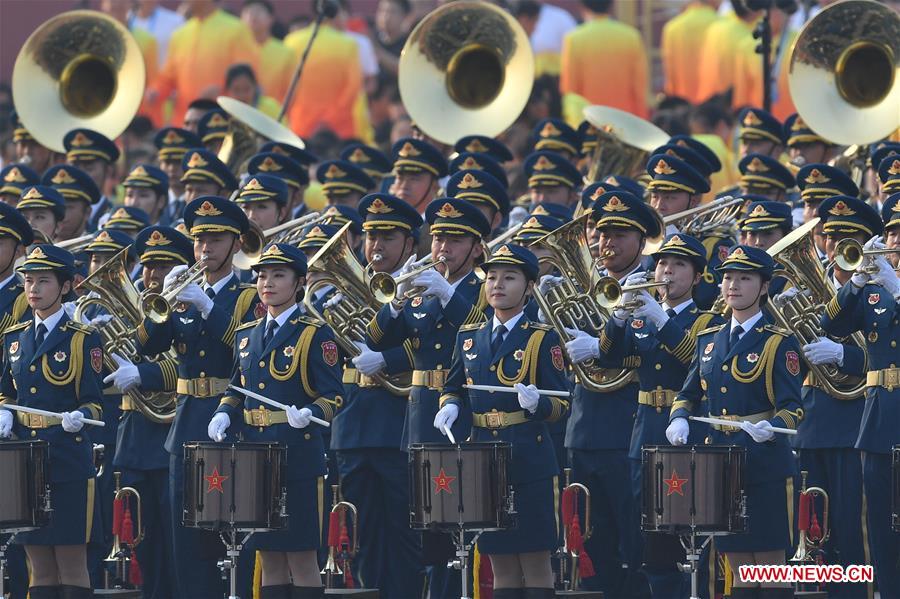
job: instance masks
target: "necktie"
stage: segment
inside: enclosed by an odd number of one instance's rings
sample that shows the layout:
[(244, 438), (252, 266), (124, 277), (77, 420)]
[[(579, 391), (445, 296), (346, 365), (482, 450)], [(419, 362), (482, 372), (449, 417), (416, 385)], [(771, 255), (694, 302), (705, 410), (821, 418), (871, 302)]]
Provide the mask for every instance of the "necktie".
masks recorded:
[(273, 319), (268, 322), (266, 326), (266, 330), (264, 336), (264, 347), (268, 346), (274, 336), (275, 330), (278, 326), (277, 321)]
[(502, 343), (507, 330), (505, 326), (501, 324), (495, 329), (494, 334), (494, 338), (491, 343), (491, 347), (492, 355), (496, 355)]
[(35, 333), (35, 346), (39, 348), (45, 338), (46, 334), (46, 326), (42, 323), (37, 326)]
[(743, 332), (743, 328), (739, 325), (732, 330), (729, 339), (729, 349), (733, 348), (738, 341), (740, 336)]
[(673, 318), (677, 315), (674, 309), (670, 308), (669, 307), (666, 311), (666, 314), (670, 317), (668, 318)]
[(208, 287), (205, 291), (206, 295), (211, 299), (215, 298), (216, 293), (213, 287)]

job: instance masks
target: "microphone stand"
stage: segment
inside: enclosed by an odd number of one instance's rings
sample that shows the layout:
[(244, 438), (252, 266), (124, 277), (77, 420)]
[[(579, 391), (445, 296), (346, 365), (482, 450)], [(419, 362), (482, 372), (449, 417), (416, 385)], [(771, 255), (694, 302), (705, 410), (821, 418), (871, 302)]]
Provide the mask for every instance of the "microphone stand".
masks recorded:
[(768, 112), (771, 112), (772, 98), (771, 47), (772, 43), (772, 33), (770, 19), (770, 8), (768, 7), (763, 11), (763, 15), (753, 32), (753, 37), (761, 41), (756, 48), (756, 52), (762, 54), (763, 96), (762, 101), (763, 109)]
[(316, 10), (316, 18), (313, 25), (313, 30), (301, 56), (300, 61), (294, 73), (287, 92), (276, 121), (281, 122), (292, 100), (313, 44), (318, 35), (322, 23), (328, 14), (329, 10), (330, 0), (316, 0), (315, 4)]

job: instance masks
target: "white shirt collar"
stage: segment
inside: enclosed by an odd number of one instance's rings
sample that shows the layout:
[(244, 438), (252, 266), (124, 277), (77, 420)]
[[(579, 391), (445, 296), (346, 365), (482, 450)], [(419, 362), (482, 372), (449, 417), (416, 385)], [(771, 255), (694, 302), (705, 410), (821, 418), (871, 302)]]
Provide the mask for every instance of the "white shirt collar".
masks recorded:
[(268, 327), (270, 322), (275, 321), (276, 325), (275, 329), (276, 331), (288, 321), (297, 309), (297, 304), (294, 304), (293, 306), (287, 309), (280, 314), (276, 317), (272, 317), (271, 314), (268, 314), (266, 320), (266, 327)]
[(0, 288), (4, 288), (10, 284), (16, 277), (17, 276), (15, 272), (12, 273), (14, 274), (12, 274), (1, 282), (0, 283)]
[(501, 324), (507, 329), (507, 334), (513, 330), (518, 322), (524, 314), (524, 309), (516, 315), (509, 319), (505, 322), (501, 322), (496, 315), (494, 315), (492, 325), (492, 337), (494, 332)]
[(205, 283), (203, 287), (204, 291), (205, 291), (211, 287), (214, 291), (216, 295), (228, 284), (235, 275), (232, 272), (231, 276), (224, 277), (212, 285)]
[(64, 308), (60, 306), (59, 310), (45, 319), (41, 319), (35, 312), (34, 317), (34, 324), (35, 332), (40, 324), (44, 325), (46, 329), (46, 336), (50, 333), (59, 322), (65, 314)]
[(733, 331), (737, 326), (741, 326), (744, 332), (738, 337), (740, 338), (747, 332), (751, 330), (755, 325), (763, 316), (763, 312), (759, 311), (753, 316), (742, 323), (737, 321), (733, 315), (731, 321), (731, 325), (729, 331)]
[(663, 305), (666, 309), (671, 309), (675, 311), (676, 315), (679, 314), (693, 303), (693, 299), (689, 299), (673, 307), (668, 304), (664, 302)]

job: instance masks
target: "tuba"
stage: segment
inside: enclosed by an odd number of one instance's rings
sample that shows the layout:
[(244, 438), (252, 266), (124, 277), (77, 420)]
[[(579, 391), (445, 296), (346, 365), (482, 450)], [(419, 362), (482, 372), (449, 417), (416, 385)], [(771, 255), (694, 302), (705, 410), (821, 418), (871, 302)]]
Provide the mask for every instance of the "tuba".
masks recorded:
[[(784, 276), (789, 284), (800, 291), (792, 297), (775, 296), (769, 304), (769, 309), (780, 326), (792, 332), (801, 346), (811, 343), (825, 334), (819, 323), (820, 316), (836, 294), (826, 277), (825, 270), (818, 258), (815, 248), (812, 233), (819, 221), (817, 217), (809, 221), (780, 240), (767, 251), (781, 267), (775, 271), (774, 276)], [(841, 373), (836, 366), (827, 364), (818, 365), (807, 363), (817, 383), (830, 395), (840, 400), (852, 400), (861, 397), (865, 390), (865, 380)], [(842, 343), (855, 345), (865, 351), (866, 343), (862, 333), (857, 332), (841, 341)]]
[(306, 146), (300, 137), (271, 117), (249, 105), (227, 96), (220, 96), (215, 100), (223, 110), (230, 115), (228, 130), (217, 157), (226, 164), (231, 172), (238, 174), (245, 172), (245, 164), (259, 150), (260, 142), (273, 141), (302, 149)]
[(442, 6), (425, 16), (411, 33), (402, 51), (398, 69), (398, 84), (403, 103), (418, 128), (435, 140), (451, 145), (463, 136), (477, 134), (492, 137), (503, 132), (518, 118), (529, 98), (534, 78), (534, 60), (528, 35), (511, 15), (502, 9), (487, 2), (468, 0), (459, 0)]
[[(564, 329), (579, 329), (599, 337), (610, 314), (597, 299), (603, 292), (599, 285), (603, 282), (591, 253), (584, 230), (585, 215), (530, 243), (530, 246), (549, 250), (551, 256), (544, 259), (559, 271), (563, 280), (561, 284), (552, 288), (545, 295), (536, 290), (535, 300), (545, 316), (564, 342), (572, 338)], [(600, 367), (594, 359), (578, 364), (572, 363), (573, 369), (584, 387), (596, 392), (609, 392), (619, 389), (634, 380), (634, 372), (628, 369), (611, 369)]]
[[(352, 223), (346, 223), (334, 237), (330, 240), (308, 261), (308, 273), (317, 275), (317, 279), (307, 286), (304, 303), (309, 314), (327, 323), (333, 330), (337, 343), (351, 356), (359, 355), (360, 351), (355, 342), (365, 342), (367, 326), (382, 305), (375, 297), (369, 287), (367, 271), (356, 257), (347, 240), (347, 233)], [(407, 396), (411, 389), (409, 377), (389, 376), (379, 373), (371, 377), (394, 395)], [(316, 291), (332, 285), (342, 296), (341, 302), (320, 312), (312, 300)]]
[(75, 10), (62, 13), (47, 21), (31, 34), (16, 59), (13, 75), (12, 86), (18, 115), (26, 129), (42, 145), (56, 152), (64, 152), (63, 135), (72, 129), (86, 127), (101, 133), (111, 139), (117, 138), (130, 123), (141, 103), (145, 84), (145, 65), (138, 45), (131, 33), (119, 22), (103, 13), (87, 10)]
[[(96, 327), (102, 339), (104, 364), (111, 371), (118, 367), (111, 355), (116, 352), (136, 364), (144, 360), (134, 341), (135, 330), (142, 321), (141, 296), (128, 276), (125, 266), (126, 247), (76, 286), (91, 292), (77, 300), (74, 319), (81, 322), (89, 306), (98, 306), (111, 316), (111, 320)], [(171, 423), (175, 414), (175, 394), (171, 392), (144, 392), (136, 387), (123, 393), (145, 417), (155, 423)], [(170, 350), (150, 359), (154, 362), (177, 359), (175, 354)]]
[(583, 108), (584, 119), (596, 129), (597, 144), (592, 156), (588, 173), (585, 178), (587, 183), (596, 182), (606, 175), (615, 174), (631, 177), (638, 177), (644, 173), (644, 168), (653, 150), (668, 142), (669, 137), (664, 131), (647, 121), (631, 114), (608, 106), (593, 105)]

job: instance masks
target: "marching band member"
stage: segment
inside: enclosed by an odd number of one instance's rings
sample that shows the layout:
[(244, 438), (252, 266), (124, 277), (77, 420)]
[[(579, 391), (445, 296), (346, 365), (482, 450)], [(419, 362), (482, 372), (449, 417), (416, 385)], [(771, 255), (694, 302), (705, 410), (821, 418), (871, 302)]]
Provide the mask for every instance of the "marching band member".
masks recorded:
[(342, 149), (339, 156), (340, 159), (349, 161), (363, 170), (375, 183), (379, 190), (383, 180), (391, 175), (392, 164), (390, 158), (378, 149), (358, 142), (354, 142), (349, 144)]
[(25, 256), (28, 246), (34, 242), (34, 236), (30, 224), (18, 210), (4, 203), (0, 203), (0, 336), (6, 328), (23, 320), (29, 313), (29, 307), (25, 293), (15, 271), (16, 262)]
[(204, 148), (213, 154), (218, 154), (228, 132), (230, 116), (225, 111), (218, 107), (206, 112), (199, 120), (197, 126), (197, 133), (200, 138)]
[(86, 545), (92, 538), (95, 507), (93, 454), (89, 432), (84, 429), (84, 418), (98, 419), (102, 416), (100, 378), (103, 353), (99, 336), (93, 329), (69, 319), (62, 305), (63, 298), (70, 293), (75, 270), (74, 259), (70, 253), (51, 245), (36, 245), (17, 271), (23, 275), (26, 295), (35, 319), (7, 328), (3, 336), (5, 361), (0, 387), (0, 404), (16, 404), (63, 413), (61, 418), (0, 411), (0, 437), (7, 438), (14, 432), (19, 439), (44, 439), (50, 444), (50, 491), (54, 499), (50, 524), (37, 530), (16, 534), (15, 542), (24, 546), (30, 565), (30, 597), (35, 598), (89, 598), (93, 595), (87, 570)]
[(485, 155), (499, 164), (510, 162), (515, 158), (509, 148), (502, 142), (494, 138), (475, 134), (477, 135), (468, 135), (458, 139), (454, 146), (455, 152), (460, 155), (467, 153)]
[[(748, 532), (717, 538), (717, 549), (724, 552), (732, 569), (737, 573), (740, 566), (748, 564), (784, 564), (786, 550), (792, 546), (793, 478), (796, 474), (796, 465), (786, 438), (772, 431), (772, 427), (795, 428), (803, 416), (800, 399), (800, 360), (797, 345), (788, 331), (772, 326), (761, 309), (775, 264), (767, 252), (748, 246), (736, 245), (719, 268), (723, 273), (722, 293), (732, 312), (731, 323), (710, 327), (698, 333), (696, 351), (685, 382), (672, 407), (666, 436), (672, 445), (683, 445), (689, 441), (689, 416), (702, 413), (701, 399), (705, 397), (710, 415), (743, 423), (733, 427), (711, 426), (710, 439), (713, 444), (741, 445), (747, 448), (745, 489), (747, 506)], [(764, 583), (765, 592), (735, 576), (731, 598), (762, 597), (793, 597), (793, 587)]]
[(78, 168), (68, 165), (57, 165), (47, 170), (42, 177), (42, 185), (51, 186), (62, 194), (66, 204), (65, 218), (59, 224), (55, 241), (64, 241), (84, 235), (88, 228), (92, 207), (100, 201), (101, 193), (91, 177), (85, 172)]
[(363, 219), (356, 208), (342, 205), (330, 205), (322, 214), (322, 223), (335, 226), (338, 229), (348, 222), (352, 223), (347, 232), (347, 240), (353, 250), (362, 261), (361, 253), (361, 249), (363, 238)]
[[(181, 182), (185, 187), (184, 199), (187, 205), (202, 196), (213, 196), (228, 197), (232, 191), (239, 187), (238, 181), (225, 164), (220, 161), (215, 155), (203, 149), (194, 148), (187, 151), (182, 158), (182, 169), (184, 173), (181, 178)], [(183, 217), (186, 221), (188, 217), (185, 209)]]
[(61, 193), (54, 188), (44, 185), (35, 185), (24, 189), (16, 207), (28, 221), (34, 231), (41, 233), (48, 239), (53, 240), (57, 239), (60, 227), (66, 216), (66, 202)]
[[(619, 596), (636, 591), (639, 582), (637, 572), (641, 565), (641, 545), (638, 508), (633, 501), (628, 455), (637, 406), (638, 384), (629, 382), (617, 390), (601, 393), (590, 390), (580, 383), (576, 384), (565, 444), (570, 452), (573, 480), (588, 486), (592, 499), (592, 522), (609, 534), (593, 535), (585, 542), (586, 550), (597, 567), (597, 576), (582, 580), (587, 589), (602, 590), (611, 596)], [(630, 275), (643, 271), (641, 260), (647, 238), (660, 235), (658, 224), (651, 208), (638, 197), (622, 190), (601, 194), (596, 200), (592, 212), (600, 245), (598, 249), (605, 274), (613, 277), (623, 284)], [(582, 331), (566, 344), (566, 351), (573, 363), (600, 357), (599, 339)]]
[(306, 259), (301, 250), (287, 244), (269, 244), (253, 267), (257, 274), (257, 292), (267, 308), (266, 317), (237, 328), (235, 332), (235, 371), (231, 381), (233, 385), (255, 389), (260, 388), (273, 399), (291, 404), (287, 411), (268, 409), (266, 405), (233, 391), (226, 392), (208, 426), (209, 437), (215, 441), (224, 440), (226, 431), (239, 432), (245, 442), (277, 442), (287, 447), (287, 497), (288, 527), (280, 531), (254, 534), (254, 547), (261, 552), (262, 572), (261, 597), (265, 599), (298, 599), (324, 597), (316, 553), (321, 541), (321, 514), (324, 509), (325, 450), (319, 425), (311, 424), (310, 417), (331, 421), (335, 411), (341, 404), (343, 391), (337, 346), (331, 329), (320, 321), (302, 316), (296, 303), (302, 294), (307, 267)]
[(440, 185), (439, 180), (447, 175), (447, 163), (437, 148), (425, 141), (408, 137), (399, 139), (392, 147), (393, 171), (395, 178), (388, 189), (390, 193), (403, 200), (420, 213), (436, 198)]
[(9, 115), (12, 132), (12, 138), (15, 148), (15, 158), (17, 162), (27, 164), (38, 173), (42, 173), (55, 164), (62, 161), (64, 157), (39, 143), (24, 126), (14, 108)]
[(778, 160), (784, 149), (784, 132), (782, 123), (770, 113), (760, 108), (749, 107), (742, 110), (737, 116), (740, 123), (739, 134), (739, 156), (743, 158), (750, 154), (759, 154)]
[[(328, 224), (310, 224), (303, 229), (300, 242), (296, 245), (305, 255), (308, 262), (319, 250), (326, 243), (338, 233), (340, 227)], [(335, 292), (333, 285), (318, 291), (315, 296), (311, 298), (311, 302), (321, 314), (325, 308), (324, 303), (333, 296)], [(318, 271), (308, 271), (305, 280), (308, 288), (321, 278), (323, 273)], [(301, 311), (306, 311), (305, 305), (300, 305)]]
[[(558, 335), (547, 326), (530, 321), (523, 311), (537, 279), (538, 263), (534, 255), (522, 247), (504, 244), (482, 266), (485, 273), (485, 294), (494, 314), (491, 320), (461, 327), (455, 343), (451, 371), (440, 398), (441, 406), (433, 421), (434, 427), (440, 431), (453, 426), (463, 410), (472, 412), (473, 424), (471, 439), (475, 441), (508, 441), (512, 446), (509, 478), (514, 490), (519, 524), (517, 529), (483, 533), (478, 542), (480, 552), (490, 557), (494, 576), (493, 596), (497, 599), (554, 597), (550, 552), (558, 546), (558, 467), (547, 425), (563, 416), (568, 408), (568, 402), (557, 397), (541, 396), (539, 389), (567, 390), (566, 366)], [(516, 388), (517, 394), (466, 390), (466, 383), (499, 385)]]
[[(509, 214), (510, 206), (506, 186), (493, 175), (486, 171), (474, 168), (464, 168), (451, 176), (447, 182), (447, 193), (449, 197), (466, 200), (478, 208), (488, 222), (491, 232), (495, 231), (500, 226), (503, 219)], [(482, 162), (486, 161), (481, 157)], [(487, 236), (483, 239), (487, 241)]]
[(170, 226), (177, 220), (181, 218), (185, 203), (184, 196), (185, 189), (181, 179), (184, 174), (182, 167), (182, 160), (185, 154), (189, 149), (202, 147), (202, 142), (195, 134), (187, 130), (174, 127), (167, 127), (158, 131), (153, 140), (157, 150), (157, 159), (159, 168), (167, 175), (169, 184), (168, 193), (168, 198), (163, 215), (157, 224), (164, 226)]
[(871, 202), (878, 206), (888, 194), (881, 191), (881, 178), (879, 172), (879, 168), (881, 164), (887, 157), (900, 155), (900, 141), (896, 142), (880, 142), (870, 145), (870, 154), (866, 166), (864, 177), (864, 181), (861, 185), (869, 193)]
[[(900, 249), (900, 193), (894, 193), (885, 200), (881, 213), (884, 224), (884, 245), (889, 249)], [(900, 253), (887, 254), (887, 259), (893, 266), (896, 272), (900, 267)]]
[(882, 202), (891, 194), (900, 191), (900, 154), (889, 155), (880, 162), (878, 168), (878, 176), (881, 183), (876, 198), (877, 201)]
[[(868, 539), (878, 588), (883, 597), (900, 595), (900, 571), (897, 566), (900, 549), (900, 536), (891, 529), (891, 503), (890, 498), (892, 447), (899, 442), (897, 424), (900, 419), (896, 406), (900, 390), (898, 386), (897, 352), (896, 348), (900, 334), (898, 326), (898, 300), (900, 284), (891, 264), (882, 256), (877, 256), (872, 264), (878, 269), (874, 274), (861, 269), (853, 274), (834, 268), (835, 283), (843, 283), (839, 291), (822, 316), (822, 325), (828, 334), (841, 337), (860, 331), (865, 335), (868, 363), (866, 399), (855, 447), (862, 451), (864, 488)], [(840, 235), (853, 237), (859, 241), (880, 233), (883, 224), (868, 204), (855, 198), (836, 197), (824, 202), (820, 208), (820, 214), (829, 216), (825, 224), (830, 254), (833, 250), (832, 240)]]
[(775, 158), (760, 154), (752, 153), (743, 157), (737, 165), (741, 175), (739, 182), (740, 195), (753, 194), (763, 196), (774, 201), (786, 201), (787, 191), (795, 185), (795, 179), (792, 173)]
[(251, 157), (247, 167), (249, 176), (261, 174), (273, 175), (283, 179), (288, 186), (290, 191), (289, 197), (287, 202), (289, 218), (296, 218), (303, 215), (306, 211), (304, 200), (304, 195), (310, 181), (308, 172), (305, 167), (290, 157), (280, 152), (261, 152)]
[(783, 126), (784, 132), (783, 137), (786, 141), (787, 152), (790, 158), (791, 164), (801, 167), (812, 164), (824, 164), (835, 158), (839, 151), (839, 146), (815, 133), (798, 114), (794, 113), (786, 118)]
[[(766, 251), (781, 239), (791, 232), (793, 228), (793, 220), (791, 208), (788, 204), (765, 200), (751, 202), (746, 209), (746, 216), (738, 222), (740, 244), (757, 248)], [(769, 283), (769, 294), (773, 296), (781, 292), (787, 281), (786, 277), (774, 276)]]
[(111, 212), (107, 213), (104, 220), (100, 225), (100, 229), (107, 230), (114, 230), (124, 234), (133, 241), (138, 232), (149, 226), (149, 217), (145, 211), (138, 207), (124, 206), (120, 206)]
[(552, 151), (537, 151), (526, 157), (523, 167), (527, 180), (532, 207), (538, 204), (558, 204), (572, 209), (579, 199), (578, 191), (582, 178), (576, 167), (562, 155)]
[[(170, 455), (169, 469), (171, 506), (174, 511), (183, 504), (183, 472), (182, 447), (185, 442), (205, 440), (207, 425), (217, 405), (217, 399), (226, 391), (230, 378), (235, 329), (242, 323), (253, 319), (258, 299), (254, 288), (242, 286), (232, 269), (232, 261), (240, 246), (240, 236), (249, 228), (246, 216), (236, 204), (220, 197), (201, 196), (185, 206), (185, 224), (194, 239), (194, 258), (205, 259), (206, 267), (203, 283), (190, 283), (176, 296), (179, 303), (161, 324), (146, 316), (136, 332), (140, 350), (145, 355), (153, 355), (174, 347), (179, 357), (177, 383), (178, 403), (175, 417), (165, 446)], [(205, 531), (185, 528), (179, 518), (173, 518), (173, 532), (176, 597), (194, 598), (219, 596), (220, 576), (210, 549), (219, 546), (215, 536)], [(174, 267), (165, 280), (163, 290), (170, 288), (187, 267)], [(203, 150), (192, 150), (185, 156), (197, 156)]]
[(0, 170), (0, 201), (14, 207), (16, 207), (23, 190), (26, 188), (40, 183), (40, 175), (26, 165), (17, 163), (13, 163), (5, 166)]
[(572, 163), (577, 159), (580, 148), (580, 137), (576, 130), (571, 127), (561, 119), (555, 118), (547, 118), (538, 122), (532, 130), (532, 138), (533, 142), (532, 151), (546, 150), (556, 152)]
[(133, 207), (143, 210), (148, 216), (147, 220), (149, 224), (158, 224), (164, 216), (167, 205), (170, 182), (169, 178), (163, 170), (149, 164), (138, 164), (131, 171), (125, 179), (122, 184), (125, 189), (124, 203), (125, 207)]
[[(859, 197), (859, 189), (846, 173), (835, 167), (826, 164), (812, 163), (804, 166), (798, 171), (796, 179), (803, 207), (803, 220), (806, 222), (817, 216), (819, 207), (823, 201), (836, 195), (842, 195), (852, 197)], [(825, 222), (820, 222), (814, 232), (814, 239), (820, 258), (825, 260), (825, 236), (822, 230)]]
[(272, 175), (258, 174), (248, 176), (248, 180), (243, 184), (234, 200), (241, 208), (247, 216), (248, 220), (253, 222), (264, 231), (284, 222), (287, 217), (288, 186), (283, 179)]
[(69, 165), (76, 166), (89, 175), (100, 193), (99, 201), (92, 203), (90, 216), (88, 220), (87, 232), (94, 232), (99, 228), (100, 220), (112, 207), (112, 201), (104, 193), (108, 177), (113, 173), (115, 163), (119, 160), (120, 153), (114, 142), (101, 133), (88, 129), (73, 129), (64, 136), (63, 143), (66, 153), (66, 161)]
[(375, 190), (375, 181), (360, 167), (346, 160), (332, 160), (322, 162), (316, 170), (316, 177), (321, 185), (329, 206), (344, 206), (355, 209), (363, 197)]
[[(368, 345), (358, 344), (361, 352), (345, 369), (343, 375), (345, 398), (334, 419), (331, 448), (336, 451), (343, 496), (358, 508), (360, 549), (353, 563), (355, 580), (362, 586), (380, 589), (385, 596), (418, 596), (422, 588), (420, 535), (409, 529), (409, 498), (407, 456), (402, 441), (408, 397), (395, 395), (371, 377), (376, 374), (393, 375), (412, 371), (412, 349), (407, 343), (377, 350), (370, 323)], [(409, 204), (392, 195), (377, 193), (366, 196), (359, 205), (359, 212), (364, 218), (364, 256), (374, 272), (387, 272), (396, 277), (413, 254), (415, 246), (414, 232), (421, 226), (422, 218)]]

